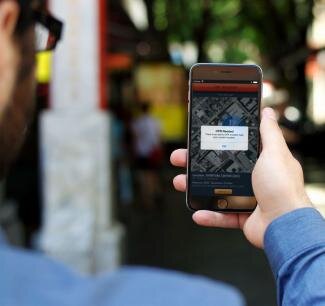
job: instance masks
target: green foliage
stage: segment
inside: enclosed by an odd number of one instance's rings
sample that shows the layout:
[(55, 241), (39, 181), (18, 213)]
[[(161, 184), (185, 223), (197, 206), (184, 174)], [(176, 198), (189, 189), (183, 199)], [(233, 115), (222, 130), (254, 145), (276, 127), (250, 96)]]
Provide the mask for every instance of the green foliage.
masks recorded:
[(236, 62), (240, 62), (250, 59), (259, 62), (261, 56), (270, 58), (273, 63), (305, 44), (307, 29), (312, 19), (313, 0), (154, 0), (155, 25), (157, 30), (166, 31), (169, 41), (175, 41), (179, 42), (190, 41), (196, 42), (204, 57), (209, 58), (208, 54), (213, 54), (209, 48), (219, 43), (223, 56), (220, 60)]

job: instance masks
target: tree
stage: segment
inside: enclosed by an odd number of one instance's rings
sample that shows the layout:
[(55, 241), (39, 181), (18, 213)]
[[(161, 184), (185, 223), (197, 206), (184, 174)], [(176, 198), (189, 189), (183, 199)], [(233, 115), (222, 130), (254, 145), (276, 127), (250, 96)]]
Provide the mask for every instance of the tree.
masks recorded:
[(175, 41), (179, 42), (192, 41), (196, 43), (199, 53), (199, 61), (214, 60), (230, 62), (242, 62), (249, 59), (259, 62), (266, 68), (273, 70), (276, 76), (278, 83), (287, 88), (305, 117), (307, 102), (307, 88), (305, 78), (305, 64), (309, 51), (306, 41), (307, 32), (313, 18), (312, 13), (314, 0), (261, 0), (257, 1), (247, 0), (197, 0), (193, 1), (183, 0), (152, 0), (155, 29), (164, 33), (167, 37), (166, 41), (171, 42)]

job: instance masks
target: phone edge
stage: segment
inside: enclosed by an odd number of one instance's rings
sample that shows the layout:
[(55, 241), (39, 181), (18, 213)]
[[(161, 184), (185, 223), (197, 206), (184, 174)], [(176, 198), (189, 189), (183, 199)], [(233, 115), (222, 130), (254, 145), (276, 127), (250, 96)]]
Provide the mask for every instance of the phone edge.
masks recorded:
[[(187, 142), (186, 175), (186, 200), (185, 198), (186, 205), (189, 211), (194, 212), (201, 210), (199, 209), (197, 210), (192, 208), (189, 203), (189, 158), (190, 152), (189, 148), (190, 140), (189, 142), (190, 132), (190, 114), (191, 102), (192, 90), (191, 92), (192, 75), (193, 69), (198, 66), (213, 66), (215, 65), (232, 67), (237, 66), (242, 66), (243, 64), (230, 63), (231, 64), (225, 63), (196, 63), (191, 66), (189, 73), (189, 77), (188, 88), (189, 86), (188, 95), (188, 107), (187, 114), (188, 112), (187, 121)], [(261, 120), (261, 103), (263, 91), (263, 70), (259, 65), (255, 64), (244, 64), (246, 66), (256, 67), (259, 74), (261, 82), (261, 86), (259, 104), (259, 125)], [(212, 210), (220, 213), (252, 213), (256, 208), (258, 204), (256, 200), (256, 205), (254, 209), (238, 210)], [(261, 139), (259, 136), (259, 141), (258, 156), (259, 158), (261, 147)]]

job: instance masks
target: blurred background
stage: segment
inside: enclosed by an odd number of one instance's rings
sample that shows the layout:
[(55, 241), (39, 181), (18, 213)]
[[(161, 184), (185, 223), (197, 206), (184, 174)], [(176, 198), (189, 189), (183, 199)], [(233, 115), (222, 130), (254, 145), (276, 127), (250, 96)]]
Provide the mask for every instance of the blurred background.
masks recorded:
[[(191, 220), (191, 214), (185, 207), (185, 195), (172, 190), (172, 177), (183, 170), (171, 168), (168, 157), (173, 149), (186, 146), (188, 72), (191, 65), (197, 62), (256, 63), (262, 67), (264, 72), (263, 106), (271, 106), (276, 110), (285, 138), (304, 169), (307, 191), (313, 202), (321, 212), (325, 213), (325, 82), (325, 0), (195, 0), (101, 0), (92, 2), (79, 0), (80, 7), (54, 0), (49, 2), (49, 9), (65, 22), (65, 34), (56, 54), (46, 53), (38, 54), (37, 112), (22, 153), (6, 180), (0, 186), (0, 222), (14, 244), (44, 252), (64, 262), (83, 273), (95, 273), (113, 269), (121, 264), (146, 265), (178, 270), (227, 282), (239, 288), (250, 305), (275, 306), (276, 302), (274, 281), (263, 252), (250, 246), (240, 231), (198, 228)], [(94, 96), (88, 96), (91, 83)], [(149, 154), (147, 147), (153, 146), (155, 150)], [(95, 69), (96, 78), (90, 78)], [(86, 94), (88, 100), (80, 102)], [(63, 95), (70, 90), (70, 96)]]

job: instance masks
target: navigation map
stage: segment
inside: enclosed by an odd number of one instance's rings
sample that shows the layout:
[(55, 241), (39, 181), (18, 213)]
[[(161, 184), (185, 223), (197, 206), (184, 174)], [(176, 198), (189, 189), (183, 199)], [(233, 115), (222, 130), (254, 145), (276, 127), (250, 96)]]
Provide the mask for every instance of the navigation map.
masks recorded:
[[(204, 96), (193, 93), (192, 102), (191, 147), (191, 171), (195, 172), (224, 173), (251, 173), (258, 156), (258, 146), (257, 142), (259, 138), (258, 131), (258, 115), (259, 109), (258, 107), (257, 94), (248, 93), (244, 94), (229, 93), (223, 94), (219, 93), (212, 96)], [(248, 139), (248, 150), (244, 151), (210, 150), (201, 150), (200, 144), (201, 140), (201, 126), (249, 126)]]

